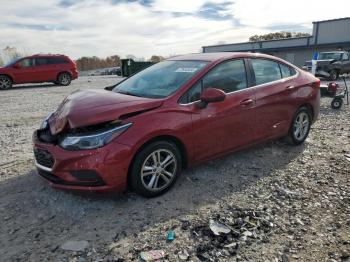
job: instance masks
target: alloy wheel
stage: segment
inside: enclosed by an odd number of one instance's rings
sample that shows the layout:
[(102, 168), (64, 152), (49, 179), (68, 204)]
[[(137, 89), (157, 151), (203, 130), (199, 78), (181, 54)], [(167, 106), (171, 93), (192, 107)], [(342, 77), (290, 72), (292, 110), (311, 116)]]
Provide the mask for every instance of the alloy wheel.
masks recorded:
[(151, 191), (160, 191), (170, 185), (175, 177), (177, 170), (177, 161), (175, 155), (170, 151), (166, 149), (158, 149), (151, 153), (146, 159), (143, 164), (141, 168), (141, 180), (144, 187)]
[(71, 79), (69, 75), (65, 73), (61, 75), (60, 80), (60, 84), (64, 85), (68, 85), (70, 83)]
[(6, 76), (0, 76), (0, 89), (4, 89), (2, 90), (9, 89), (11, 86), (11, 79)]
[(308, 133), (310, 126), (310, 122), (309, 115), (305, 112), (300, 112), (295, 119), (294, 126), (294, 131), (293, 131), (295, 139), (296, 139), (299, 141), (300, 141), (304, 140)]

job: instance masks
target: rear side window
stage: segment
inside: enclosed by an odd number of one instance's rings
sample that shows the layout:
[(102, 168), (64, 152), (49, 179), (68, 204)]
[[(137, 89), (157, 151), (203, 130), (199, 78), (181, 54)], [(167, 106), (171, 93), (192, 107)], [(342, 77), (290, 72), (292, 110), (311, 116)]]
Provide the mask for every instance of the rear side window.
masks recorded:
[(48, 64), (65, 64), (69, 62), (65, 59), (61, 57), (52, 57), (48, 58)]
[(280, 64), (281, 74), (282, 74), (282, 78), (285, 78), (295, 75), (296, 73), (295, 69), (292, 68), (286, 65), (282, 64)]
[(265, 84), (266, 83), (275, 81), (281, 79), (281, 75), (280, 68), (278, 63), (270, 60), (260, 59), (252, 59), (251, 61), (255, 76), (256, 84), (257, 85)]
[(36, 66), (47, 65), (47, 58), (35, 58), (35, 64)]
[(204, 76), (203, 81), (203, 89), (210, 88), (216, 88), (228, 93), (236, 91), (243, 89), (247, 87), (247, 83), (245, 67), (243, 60), (233, 60), (231, 61), (223, 62), (210, 71), (207, 75)]

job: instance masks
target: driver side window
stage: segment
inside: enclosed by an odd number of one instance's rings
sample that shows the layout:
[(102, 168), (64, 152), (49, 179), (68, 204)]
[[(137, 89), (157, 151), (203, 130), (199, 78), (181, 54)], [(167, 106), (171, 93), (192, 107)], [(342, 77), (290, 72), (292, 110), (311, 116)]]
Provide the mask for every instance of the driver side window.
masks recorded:
[(203, 78), (203, 89), (210, 88), (216, 88), (228, 93), (236, 91), (243, 89), (247, 87), (247, 82), (244, 61), (242, 60), (235, 60), (231, 61), (224, 62), (220, 64), (213, 69), (206, 75)]
[(245, 66), (243, 59), (236, 59), (238, 60), (227, 61), (220, 64), (215, 67), (210, 71), (200, 80), (186, 92), (179, 102), (183, 104), (194, 102), (200, 100), (200, 95), (204, 89), (209, 88), (214, 88), (222, 90), (226, 93), (230, 93), (236, 91), (247, 88), (247, 80)]
[(24, 59), (19, 62), (20, 66), (23, 67), (29, 67), (34, 66), (33, 60), (35, 59), (31, 59), (27, 58), (28, 59)]
[(349, 54), (348, 53), (344, 53), (343, 56), (342, 60), (346, 60), (345, 61), (349, 60)]

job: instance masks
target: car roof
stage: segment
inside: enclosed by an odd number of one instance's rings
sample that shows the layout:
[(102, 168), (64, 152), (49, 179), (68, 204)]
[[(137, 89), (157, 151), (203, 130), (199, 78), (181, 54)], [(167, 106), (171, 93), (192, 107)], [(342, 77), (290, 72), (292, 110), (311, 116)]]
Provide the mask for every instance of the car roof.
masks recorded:
[(207, 61), (211, 62), (229, 59), (246, 57), (257, 58), (257, 57), (264, 58), (268, 58), (276, 60), (280, 60), (279, 58), (264, 54), (259, 53), (243, 52), (214, 52), (212, 53), (198, 53), (178, 56), (167, 59), (168, 60), (188, 60), (193, 61), (191, 60), (198, 61)]
[(33, 55), (32, 55), (24, 57), (22, 58), (28, 58), (43, 57), (67, 57), (66, 55), (60, 54), (35, 54)]

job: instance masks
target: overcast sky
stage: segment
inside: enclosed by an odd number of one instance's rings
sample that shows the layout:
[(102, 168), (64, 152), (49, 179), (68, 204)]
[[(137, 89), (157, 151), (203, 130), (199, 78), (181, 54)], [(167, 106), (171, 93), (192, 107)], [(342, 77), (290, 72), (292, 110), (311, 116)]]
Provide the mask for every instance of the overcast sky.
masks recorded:
[(116, 54), (123, 56), (130, 54), (140, 57), (148, 58), (154, 54), (166, 56), (177, 54), (200, 52), (201, 46), (216, 44), (220, 42), (230, 43), (246, 41), (252, 35), (284, 30), (293, 31), (311, 32), (313, 21), (345, 17), (350, 15), (350, 0), (331, 0), (332, 4), (317, 0), (213, 0), (209, 1), (189, 0), (51, 0), (0, 0), (0, 51), (7, 46), (14, 46), (28, 54), (37, 53), (64, 53), (75, 59), (82, 56), (98, 56), (103, 57)]

